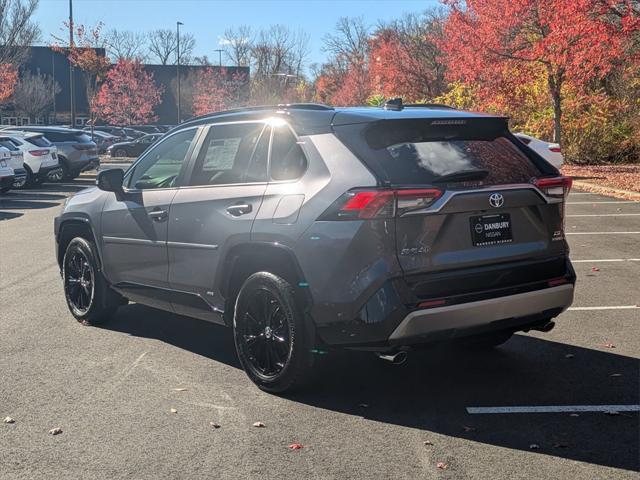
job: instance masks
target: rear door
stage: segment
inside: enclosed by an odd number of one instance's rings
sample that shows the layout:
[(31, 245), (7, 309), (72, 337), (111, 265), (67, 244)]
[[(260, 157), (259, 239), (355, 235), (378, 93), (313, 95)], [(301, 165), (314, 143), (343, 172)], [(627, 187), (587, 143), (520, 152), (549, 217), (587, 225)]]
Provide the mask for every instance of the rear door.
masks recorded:
[(253, 222), (259, 209), (267, 183), (266, 173), (267, 169), (270, 129), (264, 122), (237, 122), (228, 124), (217, 124), (210, 126), (195, 158), (185, 186), (178, 191), (171, 206), (168, 236), (169, 276), (170, 287), (178, 292), (174, 297), (174, 311), (180, 313), (210, 320), (222, 322), (221, 313), (224, 307), (223, 298), (214, 288), (214, 281), (220, 259), (225, 257), (234, 246), (249, 241)]
[(428, 119), (396, 120), (376, 122), (363, 127), (359, 136), (354, 137), (354, 126), (338, 127), (338, 134), (382, 180), (396, 191), (396, 254), (405, 273), (409, 274), (465, 268), (561, 254), (566, 252), (563, 229), (563, 206), (564, 186), (560, 180), (559, 196), (544, 195), (542, 189), (536, 186), (537, 179), (557, 176), (558, 172), (541, 159), (526, 155), (525, 148), (508, 131), (504, 119), (485, 118), (464, 120)]

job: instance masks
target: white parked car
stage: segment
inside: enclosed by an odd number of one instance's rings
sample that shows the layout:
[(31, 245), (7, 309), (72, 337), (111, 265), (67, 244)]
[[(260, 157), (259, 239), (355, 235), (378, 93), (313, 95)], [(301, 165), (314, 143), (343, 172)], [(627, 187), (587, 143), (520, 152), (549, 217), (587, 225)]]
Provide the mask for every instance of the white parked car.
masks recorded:
[(7, 136), (13, 144), (23, 152), (24, 158), (24, 165), (27, 175), (27, 180), (26, 185), (31, 186), (39, 184), (47, 180), (58, 181), (62, 178), (62, 169), (59, 163), (57, 152), (57, 147), (44, 137), (42, 133), (26, 132), (7, 132)]
[(24, 155), (21, 150), (14, 145), (7, 136), (0, 136), (0, 145), (10, 151), (10, 159), (6, 161), (7, 165), (13, 169), (14, 173), (14, 181), (12, 187), (17, 188), (24, 186), (27, 180), (27, 175), (24, 166)]
[(7, 148), (0, 146), (0, 193), (4, 194), (9, 191), (12, 187), (14, 182), (15, 176), (13, 168), (10, 166), (11, 160), (11, 153)]
[(564, 161), (560, 145), (556, 143), (550, 143), (522, 133), (515, 133), (514, 135), (550, 163), (555, 167), (559, 169), (562, 165)]

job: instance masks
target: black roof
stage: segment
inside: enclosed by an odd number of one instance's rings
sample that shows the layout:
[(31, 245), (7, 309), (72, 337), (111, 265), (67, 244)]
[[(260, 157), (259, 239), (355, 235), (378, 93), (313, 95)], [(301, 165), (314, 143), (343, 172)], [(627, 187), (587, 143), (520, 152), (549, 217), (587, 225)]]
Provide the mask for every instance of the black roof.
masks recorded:
[(330, 132), (333, 126), (372, 122), (384, 120), (413, 119), (449, 119), (454, 120), (487, 118), (504, 119), (504, 117), (460, 110), (442, 105), (406, 105), (401, 109), (395, 110), (378, 107), (332, 107), (314, 103), (307, 104), (301, 104), (273, 105), (248, 107), (218, 112), (193, 118), (177, 126), (172, 131), (198, 125), (234, 121), (246, 121), (263, 119), (267, 116), (284, 116), (299, 134), (313, 134)]

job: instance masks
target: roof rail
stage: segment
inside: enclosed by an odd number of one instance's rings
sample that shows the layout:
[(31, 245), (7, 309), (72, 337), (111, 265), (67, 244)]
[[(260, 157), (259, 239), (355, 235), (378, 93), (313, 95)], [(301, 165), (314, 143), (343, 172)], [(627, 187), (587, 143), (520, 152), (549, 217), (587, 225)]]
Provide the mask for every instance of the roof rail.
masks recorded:
[(229, 114), (252, 111), (265, 110), (334, 110), (334, 108), (323, 104), (313, 103), (295, 103), (291, 104), (266, 105), (256, 106), (238, 107), (238, 108), (209, 113), (198, 116), (192, 117), (182, 123), (209, 118), (214, 118), (218, 116)]
[(445, 104), (435, 103), (415, 103), (411, 104), (405, 104), (404, 107), (415, 108), (432, 108), (451, 109), (456, 110), (456, 108)]

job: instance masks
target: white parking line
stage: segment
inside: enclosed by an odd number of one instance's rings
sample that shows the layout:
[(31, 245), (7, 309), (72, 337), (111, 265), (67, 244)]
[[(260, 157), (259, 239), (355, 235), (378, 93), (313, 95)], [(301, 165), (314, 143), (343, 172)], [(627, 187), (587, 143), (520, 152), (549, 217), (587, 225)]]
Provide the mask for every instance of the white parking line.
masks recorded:
[(466, 409), (469, 414), (502, 414), (525, 413), (563, 413), (586, 412), (640, 412), (640, 405), (558, 405), (556, 406), (524, 406), (502, 407), (467, 407)]
[(582, 307), (571, 307), (567, 309), (570, 311), (585, 311), (608, 310), (617, 310), (636, 309), (640, 309), (637, 305), (625, 305), (621, 306), (604, 306)]
[(634, 234), (640, 234), (640, 231), (614, 231), (610, 232), (570, 232), (564, 234), (566, 235), (613, 235)]
[(619, 259), (587, 259), (571, 260), (572, 263), (586, 263), (607, 262), (628, 262), (626, 261), (635, 262), (640, 261), (640, 259), (632, 258), (627, 259), (621, 258), (617, 258)]
[(567, 215), (567, 217), (608, 217), (629, 216), (640, 216), (640, 213), (620, 213), (616, 214), (581, 214)]
[(621, 204), (636, 203), (640, 203), (640, 202), (634, 201), (579, 201), (577, 202), (569, 202), (565, 203), (568, 205), (589, 204)]

